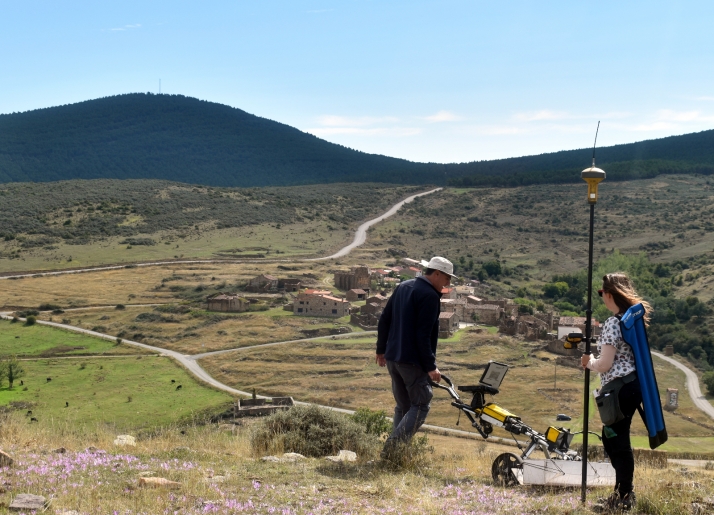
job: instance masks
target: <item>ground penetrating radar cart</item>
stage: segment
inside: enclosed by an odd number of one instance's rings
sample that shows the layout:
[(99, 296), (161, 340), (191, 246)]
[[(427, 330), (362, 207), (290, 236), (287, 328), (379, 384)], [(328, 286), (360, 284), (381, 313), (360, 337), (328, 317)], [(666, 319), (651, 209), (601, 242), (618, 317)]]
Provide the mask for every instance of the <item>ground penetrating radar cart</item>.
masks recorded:
[[(522, 452), (520, 456), (513, 453), (502, 453), (492, 463), (492, 477), (495, 483), (505, 486), (513, 486), (519, 484), (561, 485), (576, 486), (580, 485), (582, 476), (581, 455), (569, 448), (574, 436), (583, 432), (571, 432), (567, 428), (550, 426), (544, 433), (540, 433), (521, 421), (520, 417), (492, 402), (486, 402), (485, 394), (496, 395), (508, 369), (508, 365), (491, 361), (487, 366), (478, 385), (457, 387), (450, 378), (442, 374), (442, 378), (446, 385), (431, 382), (432, 386), (446, 390), (453, 399), (451, 404), (459, 410), (459, 418), (462, 411), (483, 438), (488, 439), (495, 427), (500, 427), (511, 434)], [(590, 486), (615, 485), (615, 471), (609, 463), (588, 463), (587, 481)], [(456, 390), (472, 394), (471, 403), (465, 403), (460, 397)], [(531, 454), (537, 449), (542, 451), (545, 456), (544, 460), (530, 459)], [(514, 438), (519, 435), (525, 435), (530, 442), (524, 447)], [(558, 420), (571, 420), (567, 415), (558, 415)], [(590, 432), (599, 438), (598, 433)]]

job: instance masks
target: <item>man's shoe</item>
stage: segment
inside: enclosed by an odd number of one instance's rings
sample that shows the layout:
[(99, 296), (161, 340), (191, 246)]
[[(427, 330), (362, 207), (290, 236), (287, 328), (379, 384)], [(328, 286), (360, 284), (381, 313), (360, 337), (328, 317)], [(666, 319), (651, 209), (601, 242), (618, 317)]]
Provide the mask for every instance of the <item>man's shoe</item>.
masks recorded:
[(617, 508), (623, 511), (629, 511), (633, 509), (636, 505), (636, 494), (632, 491), (627, 494), (619, 500)]

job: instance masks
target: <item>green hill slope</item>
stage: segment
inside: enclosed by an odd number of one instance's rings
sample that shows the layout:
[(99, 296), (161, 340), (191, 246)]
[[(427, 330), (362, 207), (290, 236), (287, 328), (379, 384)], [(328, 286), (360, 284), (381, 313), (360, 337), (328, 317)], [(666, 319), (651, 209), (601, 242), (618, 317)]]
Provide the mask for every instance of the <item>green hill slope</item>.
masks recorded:
[[(714, 173), (714, 129), (696, 133), (599, 148), (596, 154), (598, 166), (605, 169), (609, 180), (626, 180), (650, 178), (663, 174), (695, 173), (708, 175)], [(590, 165), (592, 157), (592, 148), (587, 148), (538, 155), (487, 161), (448, 165), (448, 172), (451, 177), (450, 184), (457, 186), (511, 186), (546, 183), (560, 183), (580, 181), (580, 171)]]
[(325, 141), (291, 127), (223, 105), (177, 95), (127, 94), (68, 105), (0, 116), (0, 182), (40, 182), (73, 179), (114, 178), (166, 179), (180, 182), (218, 186), (259, 186), (343, 182), (383, 181), (397, 183), (425, 183), (428, 166), (388, 157), (364, 153)]

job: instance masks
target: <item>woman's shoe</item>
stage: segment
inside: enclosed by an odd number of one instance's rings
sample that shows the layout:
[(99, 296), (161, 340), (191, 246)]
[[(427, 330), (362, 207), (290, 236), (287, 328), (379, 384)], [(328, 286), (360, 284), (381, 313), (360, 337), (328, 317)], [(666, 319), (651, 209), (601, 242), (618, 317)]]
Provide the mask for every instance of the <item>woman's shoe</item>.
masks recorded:
[(621, 502), (622, 501), (620, 497), (619, 492), (616, 490), (606, 498), (599, 498), (597, 502), (593, 507), (594, 511), (601, 513), (614, 513), (618, 509)]

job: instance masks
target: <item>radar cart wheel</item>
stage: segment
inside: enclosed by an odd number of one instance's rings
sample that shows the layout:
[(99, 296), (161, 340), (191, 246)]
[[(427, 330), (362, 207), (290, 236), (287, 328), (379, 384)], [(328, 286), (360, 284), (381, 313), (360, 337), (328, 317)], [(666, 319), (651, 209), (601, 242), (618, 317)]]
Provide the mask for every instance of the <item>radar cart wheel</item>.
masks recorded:
[(522, 459), (518, 456), (512, 453), (502, 453), (494, 461), (492, 465), (492, 477), (495, 484), (501, 486), (511, 487), (519, 484), (516, 475), (514, 471), (523, 469), (523, 464)]

